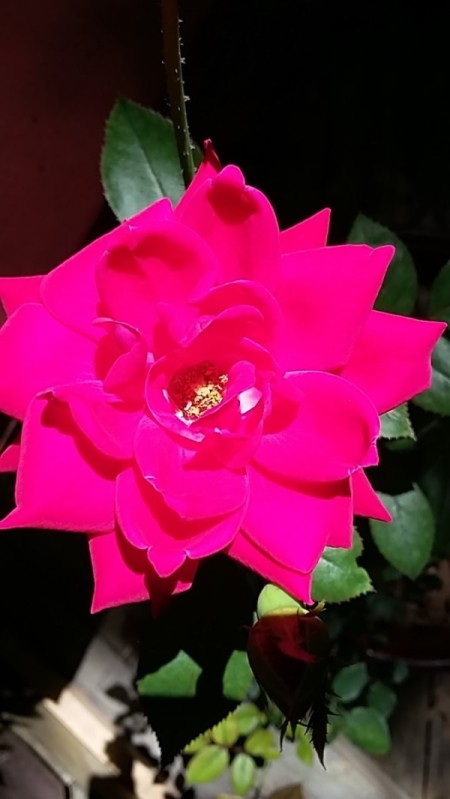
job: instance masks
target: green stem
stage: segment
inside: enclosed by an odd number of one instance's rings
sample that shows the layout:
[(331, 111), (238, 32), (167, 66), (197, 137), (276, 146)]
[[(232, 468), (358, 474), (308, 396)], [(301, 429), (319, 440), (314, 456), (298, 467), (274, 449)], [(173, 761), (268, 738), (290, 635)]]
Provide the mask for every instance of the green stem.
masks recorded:
[(179, 158), (186, 188), (193, 178), (195, 171), (190, 137), (189, 132), (183, 83), (179, 21), (177, 0), (162, 0), (162, 25), (164, 58), (169, 99), (174, 127)]

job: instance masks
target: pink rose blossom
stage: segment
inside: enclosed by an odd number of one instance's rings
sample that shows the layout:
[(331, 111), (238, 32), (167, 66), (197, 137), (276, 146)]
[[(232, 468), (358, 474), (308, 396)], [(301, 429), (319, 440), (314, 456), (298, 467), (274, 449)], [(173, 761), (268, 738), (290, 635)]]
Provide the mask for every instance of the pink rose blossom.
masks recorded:
[(1, 469), (17, 470), (16, 507), (0, 525), (4, 527), (41, 527), (88, 533), (95, 580), (93, 610), (188, 590), (202, 559), (223, 551), (308, 603), (312, 572), (326, 546), (349, 547), (354, 514), (390, 519), (362, 470), (377, 463), (378, 417), (430, 384), (430, 353), (444, 326), (371, 310), (394, 251), (390, 246), (373, 249), (365, 245), (325, 246), (330, 212), (324, 211), (280, 234), (273, 209), (263, 193), (246, 185), (238, 167), (220, 168), (210, 146), (194, 181), (174, 210), (167, 198), (157, 202), (42, 277), (0, 279), (0, 293), (8, 318), (0, 333), (0, 410), (24, 422), (21, 438), (3, 454)]

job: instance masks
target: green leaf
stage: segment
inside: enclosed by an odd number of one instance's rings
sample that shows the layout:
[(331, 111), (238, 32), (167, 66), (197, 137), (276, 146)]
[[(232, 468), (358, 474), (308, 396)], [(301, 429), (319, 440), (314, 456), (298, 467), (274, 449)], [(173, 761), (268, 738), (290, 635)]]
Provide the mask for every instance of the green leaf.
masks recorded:
[(300, 603), (276, 585), (270, 584), (266, 584), (260, 593), (257, 604), (257, 614), (259, 618), (268, 614), (287, 608), (291, 608), (298, 610), (301, 608)]
[(251, 756), (245, 753), (239, 753), (234, 759), (232, 763), (230, 772), (231, 784), (234, 792), (239, 796), (244, 796), (253, 786), (256, 778), (257, 768), (255, 762)]
[(268, 720), (264, 713), (262, 713), (256, 705), (252, 703), (243, 703), (234, 711), (233, 716), (238, 725), (240, 735), (248, 735), (256, 729), (261, 724), (263, 724)]
[(244, 746), (245, 751), (250, 755), (263, 757), (267, 760), (277, 759), (280, 755), (280, 751), (276, 744), (276, 742), (272, 731), (268, 729), (257, 729), (246, 739)]
[(389, 267), (375, 305), (375, 309), (389, 312), (407, 315), (413, 311), (416, 302), (418, 291), (418, 279), (412, 258), (406, 246), (392, 231), (360, 213), (356, 218), (349, 235), (348, 242), (353, 243), (366, 243), (375, 247), (387, 244), (393, 244), (397, 250)]
[(417, 486), (411, 491), (394, 496), (379, 493), (381, 500), (391, 514), (393, 519), (391, 523), (370, 520), (370, 526), (373, 538), (379, 550), (389, 563), (395, 567), (398, 571), (412, 579), (416, 578), (427, 564), (430, 558), (434, 539), (435, 527), (433, 516), (429, 503)]
[(232, 714), (211, 729), (211, 735), (214, 743), (227, 747), (233, 746), (239, 738), (239, 726)]
[(407, 438), (415, 440), (416, 437), (409, 417), (408, 408), (406, 403), (405, 403), (386, 413), (382, 414), (380, 418), (381, 424), (381, 438), (388, 439), (402, 439)]
[(186, 779), (191, 784), (212, 782), (222, 775), (229, 763), (229, 754), (227, 750), (219, 746), (213, 744), (208, 746), (196, 753), (189, 763), (186, 770)]
[(372, 707), (356, 707), (344, 715), (344, 731), (351, 742), (370, 753), (379, 755), (386, 754), (391, 749), (391, 743), (390, 732), (385, 717)]
[(225, 697), (232, 700), (240, 701), (244, 699), (248, 693), (253, 680), (253, 675), (246, 652), (241, 650), (235, 650), (231, 655), (226, 665), (223, 677), (223, 692)]
[(418, 443), (418, 461), (420, 469), (417, 479), (420, 486), (428, 500), (432, 509), (436, 527), (436, 531), (433, 550), (433, 556), (440, 558), (450, 556), (450, 538), (448, 534), (450, 527), (450, 418), (446, 419), (434, 419), (420, 435)]
[(335, 676), (332, 685), (333, 692), (339, 697), (342, 702), (347, 703), (352, 702), (358, 698), (369, 681), (369, 676), (366, 663), (362, 662), (358, 662), (342, 668)]
[(211, 742), (210, 734), (209, 732), (201, 734), (185, 747), (184, 747), (183, 751), (185, 754), (192, 755), (199, 751)]
[(196, 693), (197, 682), (202, 670), (198, 664), (185, 652), (181, 650), (173, 660), (154, 672), (146, 675), (142, 679), (138, 680), (137, 687), (141, 696), (193, 697)]
[(450, 416), (450, 341), (445, 338), (440, 338), (434, 348), (431, 359), (432, 367), (432, 384), (430, 388), (416, 396), (412, 401), (425, 410), (444, 416)]
[[(184, 685), (187, 695), (181, 695), (180, 683), (174, 691), (170, 685), (157, 695), (141, 695), (141, 708), (160, 742), (162, 766), (171, 762), (176, 754), (199, 735), (210, 729), (234, 711), (239, 703), (223, 695), (223, 676), (232, 651), (244, 649), (246, 641), (246, 629), (252, 624), (256, 599), (253, 586), (248, 580), (246, 570), (229, 558), (220, 555), (206, 559), (201, 564), (191, 589), (172, 598), (170, 605), (163, 613), (152, 617), (149, 613), (140, 650), (138, 670), (139, 686), (146, 677), (165, 668), (183, 652), (202, 668), (197, 680), (195, 694), (192, 695), (193, 680)], [(180, 682), (186, 679), (181, 673)]]
[(296, 753), (298, 758), (308, 766), (312, 765), (314, 758), (314, 750), (311, 742), (305, 730), (302, 726), (297, 727), (295, 738), (296, 740)]
[(109, 204), (116, 215), (121, 221), (132, 216), (150, 204), (163, 197), (168, 197), (176, 204), (184, 191), (184, 186), (178, 156), (174, 132), (172, 123), (155, 112), (144, 108), (130, 101), (121, 99), (115, 105), (107, 123), (105, 140), (101, 163), (101, 170), (104, 193)]
[(437, 320), (444, 321), (450, 324), (450, 260), (438, 274), (431, 287), (429, 299), (429, 308), (430, 316)]
[(387, 685), (380, 681), (375, 681), (370, 687), (367, 696), (367, 701), (369, 706), (374, 708), (385, 717), (389, 718), (393, 711), (397, 702), (397, 694)]
[(352, 549), (348, 550), (337, 548), (326, 547), (320, 560), (313, 574), (313, 581), (312, 594), (316, 601), (325, 600), (329, 602), (343, 602), (372, 590), (370, 578), (366, 570), (357, 565), (357, 557), (362, 553), (362, 543), (359, 535), (355, 529)]

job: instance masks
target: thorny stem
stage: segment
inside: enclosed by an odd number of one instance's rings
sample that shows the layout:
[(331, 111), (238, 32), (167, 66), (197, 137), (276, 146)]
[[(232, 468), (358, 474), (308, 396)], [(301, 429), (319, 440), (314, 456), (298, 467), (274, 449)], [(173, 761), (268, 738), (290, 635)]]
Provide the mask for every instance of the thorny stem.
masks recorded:
[(186, 189), (193, 178), (195, 170), (186, 110), (186, 100), (184, 92), (182, 69), (179, 20), (177, 4), (177, 0), (162, 0), (162, 25), (164, 58), (167, 84), (170, 105), (180, 163)]

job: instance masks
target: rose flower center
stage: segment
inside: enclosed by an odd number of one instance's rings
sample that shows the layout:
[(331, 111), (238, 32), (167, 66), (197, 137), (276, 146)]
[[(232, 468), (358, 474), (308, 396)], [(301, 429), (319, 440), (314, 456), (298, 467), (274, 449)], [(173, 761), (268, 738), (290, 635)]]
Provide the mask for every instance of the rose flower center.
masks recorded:
[(190, 421), (197, 419), (208, 410), (215, 407), (221, 403), (228, 378), (219, 368), (209, 361), (205, 361), (178, 371), (171, 380), (168, 388), (168, 392), (171, 398), (181, 411), (183, 417)]

